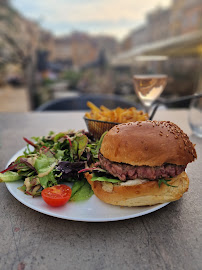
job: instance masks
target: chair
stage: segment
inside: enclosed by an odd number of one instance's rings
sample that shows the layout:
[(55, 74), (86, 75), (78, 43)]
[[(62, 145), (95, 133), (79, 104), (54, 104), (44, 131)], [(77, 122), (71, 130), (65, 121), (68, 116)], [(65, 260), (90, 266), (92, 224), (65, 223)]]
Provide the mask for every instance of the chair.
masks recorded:
[(115, 95), (92, 95), (94, 94), (89, 95), (85, 94), (86, 95), (82, 95), (75, 97), (69, 97), (58, 99), (52, 100), (44, 104), (43, 104), (36, 109), (36, 111), (55, 111), (76, 110), (89, 110), (89, 109), (86, 104), (88, 100), (89, 101), (90, 101), (99, 107), (99, 106), (103, 105), (110, 109), (114, 109), (117, 107), (127, 108), (132, 107), (136, 107), (137, 109), (141, 109), (141, 107), (139, 104), (135, 104), (135, 102), (133, 102), (127, 101), (120, 97)]

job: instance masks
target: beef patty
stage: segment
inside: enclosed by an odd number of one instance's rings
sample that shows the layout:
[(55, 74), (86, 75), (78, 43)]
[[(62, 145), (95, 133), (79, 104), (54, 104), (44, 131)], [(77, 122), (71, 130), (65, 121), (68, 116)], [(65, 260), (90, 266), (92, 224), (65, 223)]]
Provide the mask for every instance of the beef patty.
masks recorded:
[(185, 170), (186, 166), (183, 165), (165, 164), (161, 166), (154, 167), (146, 166), (133, 166), (128, 164), (122, 163), (113, 162), (107, 159), (100, 153), (99, 154), (99, 160), (100, 166), (114, 176), (119, 178), (121, 181), (125, 181), (131, 179), (138, 179), (136, 178), (143, 179), (156, 180), (162, 178), (169, 178), (174, 177), (180, 174)]

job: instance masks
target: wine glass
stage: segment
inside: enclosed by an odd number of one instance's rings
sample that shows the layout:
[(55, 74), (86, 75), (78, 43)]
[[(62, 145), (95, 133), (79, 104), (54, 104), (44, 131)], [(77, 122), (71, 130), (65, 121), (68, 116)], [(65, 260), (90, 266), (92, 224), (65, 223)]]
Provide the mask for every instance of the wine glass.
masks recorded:
[(168, 76), (164, 74), (154, 74), (150, 75), (134, 75), (133, 78), (135, 91), (140, 100), (143, 105), (146, 112), (147, 113), (149, 113), (149, 111), (154, 102), (161, 94), (164, 90), (167, 83)]

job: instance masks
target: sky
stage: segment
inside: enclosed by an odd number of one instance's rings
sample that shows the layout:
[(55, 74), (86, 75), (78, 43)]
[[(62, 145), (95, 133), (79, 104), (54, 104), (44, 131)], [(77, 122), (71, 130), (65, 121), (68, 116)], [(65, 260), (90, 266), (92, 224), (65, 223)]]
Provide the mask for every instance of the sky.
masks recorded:
[(74, 31), (80, 31), (95, 35), (104, 34), (113, 36), (120, 40), (126, 37), (132, 29), (133, 30), (144, 23), (146, 14), (159, 7), (165, 8), (169, 6), (172, 0), (31, 0), (11, 0), (12, 5), (21, 13), (26, 17), (35, 20), (41, 24), (41, 26), (58, 36), (69, 34)]

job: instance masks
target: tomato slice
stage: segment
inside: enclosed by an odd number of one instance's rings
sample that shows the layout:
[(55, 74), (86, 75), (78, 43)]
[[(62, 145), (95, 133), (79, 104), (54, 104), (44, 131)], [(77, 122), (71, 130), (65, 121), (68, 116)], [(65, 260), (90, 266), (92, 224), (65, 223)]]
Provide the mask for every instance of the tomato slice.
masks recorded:
[(41, 192), (42, 197), (46, 203), (52, 206), (61, 206), (65, 204), (69, 200), (71, 196), (71, 192), (72, 192), (70, 187), (63, 184), (60, 184), (58, 185), (46, 188)]

